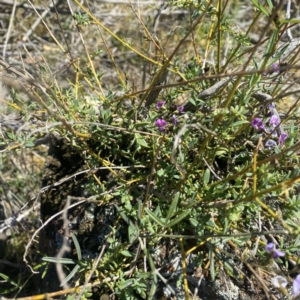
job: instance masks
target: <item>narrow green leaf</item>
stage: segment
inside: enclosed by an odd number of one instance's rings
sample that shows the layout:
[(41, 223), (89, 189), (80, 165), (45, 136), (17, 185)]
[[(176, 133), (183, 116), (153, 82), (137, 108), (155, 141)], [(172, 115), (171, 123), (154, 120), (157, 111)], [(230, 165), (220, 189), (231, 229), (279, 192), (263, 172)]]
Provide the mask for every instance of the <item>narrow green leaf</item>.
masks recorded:
[(130, 224), (131, 221), (130, 220), (126, 215), (126, 214), (123, 213), (120, 208), (116, 205), (114, 205), (121, 217), (127, 224)]
[(130, 221), (130, 224), (128, 228), (129, 242), (132, 243), (138, 238), (139, 234), (139, 228), (136, 226)]
[(153, 281), (151, 286), (149, 294), (148, 299), (151, 300), (154, 298), (156, 291), (157, 287), (157, 283), (156, 283)]
[(150, 218), (158, 224), (163, 227), (165, 226), (165, 222), (164, 224), (158, 217), (157, 219), (157, 216), (152, 213), (148, 208), (145, 208), (145, 212), (149, 215)]
[(76, 265), (66, 278), (61, 282), (60, 287), (61, 287), (67, 283), (71, 278), (73, 278), (79, 269), (81, 267), (78, 265)]
[[(271, 55), (274, 53), (275, 47), (276, 42), (277, 44), (278, 38), (278, 29), (276, 29), (278, 28), (274, 29), (269, 39), (266, 49), (266, 54), (270, 56)], [(262, 68), (262, 65), (261, 66)]]
[(267, 16), (271, 15), (270, 14), (267, 9), (263, 6), (256, 0), (251, 0), (252, 2), (255, 6), (257, 8)]
[(78, 260), (81, 260), (82, 258), (82, 256), (80, 246), (76, 237), (72, 232), (71, 235), (72, 238), (76, 249)]
[(223, 263), (223, 264), (230, 276), (235, 276), (237, 275), (235, 269), (233, 267), (228, 261), (224, 260)]
[(133, 254), (127, 250), (123, 250), (120, 252), (123, 256), (128, 257), (133, 257)]
[(281, 20), (279, 21), (281, 25), (282, 24), (299, 24), (300, 22), (300, 20), (296, 19), (291, 19), (289, 20)]
[(46, 262), (56, 263), (67, 264), (74, 264), (77, 263), (73, 260), (68, 258), (58, 258), (60, 259), (53, 257), (43, 257), (42, 260)]
[(215, 268), (214, 253), (212, 250), (209, 250), (209, 254), (210, 266), (210, 273), (212, 281), (216, 280), (215, 279)]
[(142, 204), (141, 200), (138, 200), (137, 202), (138, 206), (138, 210), (137, 215), (139, 221), (141, 221), (142, 217)]
[(299, 246), (300, 242), (300, 236), (299, 233), (294, 241), (293, 246), (295, 247)]
[(249, 81), (249, 86), (250, 88), (254, 87), (261, 78), (261, 74), (252, 74)]
[(166, 228), (171, 227), (180, 222), (184, 219), (190, 214), (190, 210), (187, 210), (182, 213), (176, 218), (171, 221), (167, 224), (165, 226)]
[(123, 290), (127, 288), (133, 284), (134, 283), (134, 279), (129, 279), (119, 285), (120, 290)]
[(136, 123), (135, 126), (134, 124), (135, 128), (142, 127), (146, 125), (152, 124), (149, 122), (138, 122), (140, 123)]
[(12, 280), (6, 275), (2, 273), (0, 273), (0, 277), (1, 277), (6, 281), (15, 286), (18, 287), (18, 284)]
[(273, 6), (274, 8), (272, 1), (270, 0), (266, 0), (271, 11), (272, 9), (273, 11)]
[(153, 280), (148, 297), (149, 300), (152, 300), (154, 297), (156, 292), (158, 280), (157, 277), (155, 265), (151, 256), (147, 249), (148, 248), (144, 248), (144, 252), (149, 262), (149, 265), (151, 270), (151, 274), (153, 278)]
[(247, 120), (242, 120), (235, 122), (231, 125), (229, 126), (232, 127), (233, 127), (245, 124), (249, 123), (249, 121)]
[(207, 185), (209, 183), (210, 179), (210, 170), (207, 168), (204, 173), (203, 180), (204, 185)]
[(179, 193), (176, 193), (172, 202), (169, 208), (166, 218), (165, 223), (168, 223), (170, 219), (175, 211), (176, 210), (179, 198)]
[(282, 48), (278, 53), (276, 52), (274, 56), (270, 62), (269, 61), (269, 65), (271, 65), (273, 63), (278, 61), (285, 52), (286, 50), (290, 45), (288, 44), (283, 47)]

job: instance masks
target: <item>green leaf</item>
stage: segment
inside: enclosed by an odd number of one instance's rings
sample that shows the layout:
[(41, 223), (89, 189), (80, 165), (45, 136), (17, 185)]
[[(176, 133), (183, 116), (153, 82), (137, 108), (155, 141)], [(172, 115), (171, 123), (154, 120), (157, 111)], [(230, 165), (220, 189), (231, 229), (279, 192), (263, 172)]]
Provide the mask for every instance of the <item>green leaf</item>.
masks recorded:
[(147, 143), (143, 137), (138, 133), (135, 133), (135, 139), (138, 144), (139, 145), (146, 148), (150, 148), (149, 147)]
[(270, 14), (267, 9), (263, 6), (256, 0), (251, 0), (252, 2), (255, 6), (257, 8), (267, 16), (271, 15)]
[(240, 125), (249, 124), (249, 121), (247, 120), (242, 120), (235, 122), (229, 127), (235, 127)]
[(158, 280), (157, 277), (155, 265), (151, 256), (147, 249), (148, 248), (144, 248), (144, 252), (149, 262), (149, 263), (151, 270), (151, 275), (153, 276), (153, 280), (148, 297), (148, 300), (152, 300), (154, 297), (156, 292)]
[(210, 270), (211, 280), (214, 281), (215, 279), (215, 268), (214, 253), (212, 250), (209, 250), (209, 254), (210, 266)]
[(80, 246), (76, 237), (72, 232), (71, 235), (72, 238), (76, 249), (78, 260), (81, 260), (82, 258)]
[(272, 9), (273, 11), (273, 4), (271, 0), (266, 0), (271, 11)]
[(16, 140), (16, 136), (12, 133), (10, 132), (6, 132), (6, 134), (11, 140), (15, 141)]
[(27, 148), (32, 147), (36, 146), (35, 145), (33, 142), (33, 139), (29, 139), (31, 140), (27, 140), (25, 143), (25, 147), (29, 147)]
[(120, 208), (116, 205), (114, 205), (121, 217), (127, 224), (130, 224), (131, 221), (130, 220), (124, 212), (122, 212)]
[(291, 19), (289, 20), (281, 20), (279, 21), (281, 25), (282, 24), (299, 24), (300, 22), (300, 20), (296, 19)]
[(61, 287), (67, 283), (70, 279), (74, 277), (77, 272), (80, 268), (80, 266), (78, 265), (76, 265), (66, 278), (61, 282), (60, 287)]
[(252, 74), (249, 81), (249, 87), (251, 88), (257, 84), (261, 78), (261, 74)]
[(139, 228), (136, 226), (131, 222), (130, 223), (130, 224), (128, 228), (129, 242), (132, 243), (138, 238), (139, 234)]
[(176, 193), (172, 202), (169, 208), (166, 218), (165, 223), (168, 223), (170, 219), (175, 211), (176, 210), (179, 198), (179, 193)]
[(203, 180), (204, 185), (207, 185), (209, 183), (210, 177), (210, 170), (207, 168), (204, 173)]
[(0, 273), (0, 277), (1, 277), (5, 280), (9, 282), (11, 284), (17, 287), (18, 287), (18, 284), (10, 279), (7, 275)]
[(269, 61), (269, 65), (272, 65), (275, 61), (276, 63), (285, 52), (286, 50), (289, 46), (289, 44), (288, 44), (283, 47), (282, 48), (279, 52), (276, 52), (274, 56), (270, 62)]
[(124, 250), (120, 252), (123, 256), (128, 257), (133, 257), (133, 254), (127, 250)]
[(73, 260), (68, 258), (59, 258), (59, 259), (55, 257), (43, 257), (42, 260), (46, 262), (56, 263), (65, 264), (74, 264), (77, 262)]
[[(271, 56), (274, 52), (276, 43), (278, 42), (278, 29), (274, 29), (269, 39), (268, 44), (266, 48), (266, 55)], [(260, 67), (262, 67), (264, 63), (262, 60)]]
[(134, 283), (134, 279), (129, 279), (123, 282), (119, 285), (120, 290), (123, 290), (129, 287)]
[(159, 225), (163, 227), (165, 226), (165, 222), (164, 224), (159, 218), (158, 219), (156, 215), (147, 208), (145, 208), (145, 212), (149, 215), (149, 217)]
[(190, 210), (187, 210), (182, 213), (176, 218), (171, 221), (167, 224), (165, 226), (166, 228), (171, 227), (178, 223), (184, 219), (190, 214)]
[(159, 169), (161, 170), (158, 170), (156, 174), (158, 174), (156, 175), (160, 177), (163, 176), (165, 174), (165, 170), (163, 169)]

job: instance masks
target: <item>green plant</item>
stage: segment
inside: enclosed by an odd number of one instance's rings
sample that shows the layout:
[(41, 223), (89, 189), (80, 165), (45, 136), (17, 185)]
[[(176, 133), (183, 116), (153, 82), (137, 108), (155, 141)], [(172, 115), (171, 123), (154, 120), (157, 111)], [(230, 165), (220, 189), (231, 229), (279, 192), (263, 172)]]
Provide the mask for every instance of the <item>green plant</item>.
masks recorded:
[[(82, 56), (75, 59), (75, 49), (70, 40), (53, 36), (56, 45), (65, 55), (73, 69), (66, 89), (53, 80), (47, 84), (41, 80), (25, 91), (35, 105), (21, 101), (17, 91), (13, 93), (15, 102), (12, 106), (24, 113), (28, 121), (40, 117), (44, 123), (32, 123), (29, 132), (8, 130), (2, 136), (1, 145), (7, 145), (7, 152), (31, 149), (46, 131), (54, 131), (83, 160), (83, 165), (72, 174), (68, 174), (44, 188), (56, 187), (71, 179), (76, 184), (79, 174), (88, 174), (80, 185), (84, 192), (82, 215), (64, 217), (69, 223), (78, 259), (68, 258), (43, 257), (44, 262), (76, 265), (62, 283), (77, 284), (65, 294), (76, 293), (72, 298), (89, 297), (90, 287), (98, 287), (101, 292), (116, 295), (122, 299), (156, 299), (160, 297), (186, 299), (208, 296), (190, 278), (202, 279), (214, 292), (213, 297), (221, 300), (225, 291), (215, 286), (220, 279), (242, 288), (246, 278), (263, 293), (273, 297), (272, 280), (265, 280), (270, 273), (276, 288), (288, 297), (286, 287), (289, 281), (294, 283), (293, 300), (298, 297), (298, 280), (296, 267), (289, 271), (288, 260), (296, 265), (298, 261), (299, 232), (298, 193), (300, 180), (298, 131), (299, 91), (292, 88), (297, 84), (298, 44), (292, 40), (282, 46), (283, 34), (292, 35), (288, 20), (281, 20), (282, 8), (269, 1), (253, 1), (247, 4), (241, 1), (212, 1), (178, 0), (167, 3), (171, 8), (183, 10), (183, 22), (175, 20), (176, 27), (157, 29), (163, 8), (157, 8), (153, 21), (143, 17), (142, 11), (129, 2), (132, 13), (131, 19), (140, 30), (135, 36), (127, 36), (123, 26), (113, 29), (86, 6), (75, 0), (77, 12), (72, 15), (83, 50)], [(253, 15), (246, 23), (240, 13), (248, 8)], [(265, 270), (276, 262), (281, 277), (276, 277), (273, 269)], [(288, 103), (288, 109), (283, 109), (283, 99)], [(37, 114), (36, 109), (43, 109), (43, 115)], [(95, 31), (101, 43), (94, 39)], [(76, 212), (76, 200), (71, 208)]]

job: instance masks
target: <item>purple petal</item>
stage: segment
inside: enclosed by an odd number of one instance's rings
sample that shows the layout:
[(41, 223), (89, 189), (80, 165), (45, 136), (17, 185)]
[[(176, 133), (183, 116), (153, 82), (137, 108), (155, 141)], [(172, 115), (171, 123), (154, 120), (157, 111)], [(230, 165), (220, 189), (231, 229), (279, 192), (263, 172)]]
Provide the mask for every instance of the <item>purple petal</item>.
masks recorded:
[(261, 129), (264, 130), (265, 130), (264, 124), (263, 123), (261, 119), (259, 118), (254, 118), (251, 123), (252, 126), (257, 130)]
[(271, 109), (275, 108), (275, 104), (273, 103), (272, 102), (269, 106), (269, 109)]
[(276, 259), (279, 257), (284, 257), (285, 255), (285, 253), (279, 250), (274, 250), (272, 254), (273, 258)]
[(281, 257), (285, 256), (285, 253), (281, 251), (276, 249), (274, 243), (268, 243), (265, 248), (268, 253), (271, 254), (271, 255), (273, 259), (278, 259), (276, 258)]
[(277, 288), (285, 288), (287, 286), (288, 282), (286, 278), (281, 276), (277, 276), (272, 279), (272, 284)]
[(268, 253), (270, 253), (274, 251), (275, 250), (275, 246), (274, 243), (269, 243), (265, 246), (267, 247), (265, 248)]
[(167, 126), (167, 122), (163, 119), (157, 119), (155, 123), (155, 126), (157, 126), (159, 130), (159, 131), (164, 132), (165, 132), (166, 128), (165, 127)]
[(265, 145), (269, 150), (275, 147), (277, 144), (274, 140), (270, 139), (265, 143)]
[(279, 66), (275, 63), (273, 63), (270, 67), (271, 71), (272, 71), (278, 74), (280, 71), (280, 70)]
[(276, 125), (277, 127), (279, 123), (279, 119), (278, 116), (274, 115), (270, 118), (270, 126), (276, 127)]
[(297, 275), (297, 276), (294, 281), (293, 284), (293, 295), (296, 296), (300, 293), (300, 275)]
[(159, 127), (163, 127), (167, 126), (167, 122), (163, 119), (157, 119), (155, 123), (155, 126)]
[(156, 106), (157, 109), (160, 109), (165, 105), (166, 101), (161, 101), (157, 103)]
[(180, 106), (179, 108), (178, 106), (178, 112), (181, 113), (184, 111), (184, 106)]
[(288, 135), (289, 134), (284, 133), (282, 134), (281, 134), (279, 138), (279, 142), (280, 144), (284, 144), (286, 139), (287, 139)]

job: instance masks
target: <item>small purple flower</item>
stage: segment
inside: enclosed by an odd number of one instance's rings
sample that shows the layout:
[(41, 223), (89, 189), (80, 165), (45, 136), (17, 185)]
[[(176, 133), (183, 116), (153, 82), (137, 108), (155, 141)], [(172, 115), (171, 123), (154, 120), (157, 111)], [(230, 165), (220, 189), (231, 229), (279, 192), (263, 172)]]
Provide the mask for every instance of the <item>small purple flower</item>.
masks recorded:
[(174, 126), (178, 123), (178, 121), (175, 114), (174, 116), (173, 114), (172, 118), (172, 122)]
[(280, 144), (284, 144), (286, 139), (287, 139), (288, 135), (289, 134), (283, 133), (279, 136), (279, 142)]
[(184, 106), (181, 106), (175, 105), (175, 110), (178, 110), (179, 113), (182, 113), (184, 110)]
[(288, 282), (286, 278), (281, 276), (277, 276), (272, 279), (272, 284), (277, 288), (285, 288), (287, 286)]
[(275, 63), (273, 63), (270, 67), (270, 69), (271, 71), (276, 73), (279, 74), (280, 70), (279, 66)]
[(275, 104), (273, 103), (272, 102), (269, 106), (269, 109), (271, 109), (275, 108)]
[(274, 140), (270, 139), (265, 143), (265, 145), (268, 149), (269, 150), (270, 150), (276, 146), (277, 144)]
[(268, 253), (271, 254), (272, 258), (277, 259), (278, 257), (282, 257), (285, 256), (285, 253), (281, 251), (276, 249), (274, 243), (268, 243), (265, 248)]
[(163, 119), (157, 119), (155, 123), (155, 126), (157, 126), (159, 130), (159, 131), (164, 132), (165, 130), (166, 125), (167, 127), (167, 122)]
[(264, 130), (265, 130), (264, 124), (263, 123), (261, 119), (259, 118), (254, 118), (251, 123), (252, 126), (257, 130), (261, 129)]
[(269, 122), (270, 122), (270, 126), (277, 127), (279, 123), (279, 119), (278, 116), (274, 115), (272, 115)]
[(297, 276), (294, 281), (293, 284), (293, 295), (296, 296), (300, 293), (300, 275), (297, 275)]
[(159, 110), (165, 105), (166, 101), (160, 101), (156, 104), (156, 108)]

